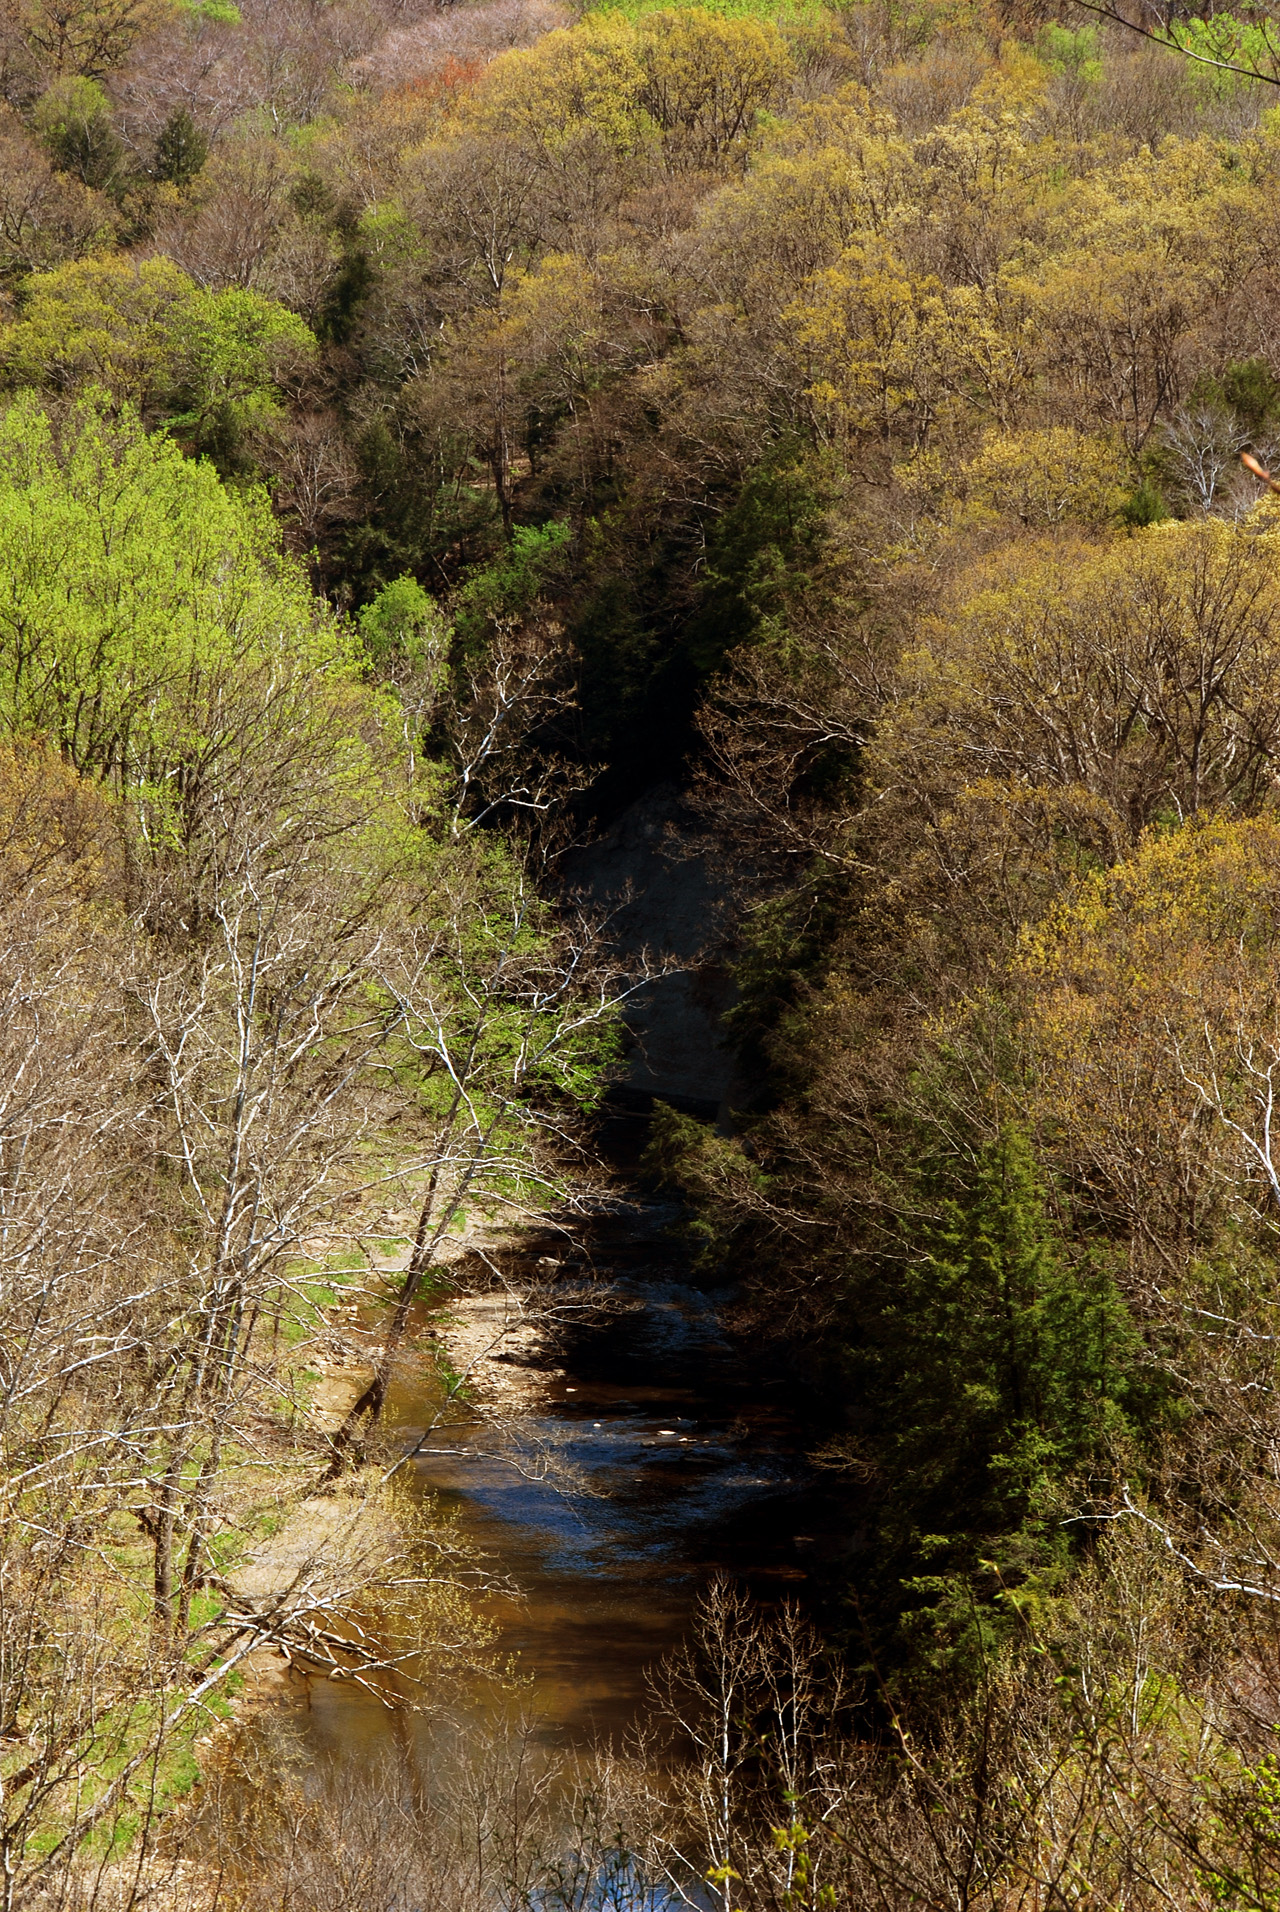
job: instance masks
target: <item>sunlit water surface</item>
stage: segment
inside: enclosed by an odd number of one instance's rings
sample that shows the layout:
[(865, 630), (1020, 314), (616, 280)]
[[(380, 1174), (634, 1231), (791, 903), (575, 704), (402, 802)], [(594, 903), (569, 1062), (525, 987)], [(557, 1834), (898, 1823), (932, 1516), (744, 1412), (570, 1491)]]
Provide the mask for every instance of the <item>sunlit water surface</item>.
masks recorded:
[[(513, 1657), (523, 1684), (520, 1700), (548, 1744), (581, 1748), (621, 1734), (646, 1713), (646, 1673), (685, 1636), (698, 1590), (718, 1570), (742, 1576), (766, 1597), (802, 1591), (824, 1512), (821, 1493), (799, 1449), (787, 1386), (729, 1343), (720, 1323), (727, 1298), (664, 1276), (641, 1273), (621, 1278), (616, 1293), (629, 1309), (576, 1336), (555, 1373), (540, 1377), (530, 1409), (504, 1426), (473, 1420), (429, 1435), (415, 1465), (424, 1488), (456, 1516), (460, 1534), (514, 1590), (488, 1598), (486, 1612), (499, 1631), (498, 1655)], [(386, 1749), (392, 1727), (384, 1707), (349, 1687), (320, 1680), (310, 1688), (310, 1717), (318, 1750), (342, 1760)], [(399, 1403), (410, 1442), (427, 1418), (424, 1403)]]

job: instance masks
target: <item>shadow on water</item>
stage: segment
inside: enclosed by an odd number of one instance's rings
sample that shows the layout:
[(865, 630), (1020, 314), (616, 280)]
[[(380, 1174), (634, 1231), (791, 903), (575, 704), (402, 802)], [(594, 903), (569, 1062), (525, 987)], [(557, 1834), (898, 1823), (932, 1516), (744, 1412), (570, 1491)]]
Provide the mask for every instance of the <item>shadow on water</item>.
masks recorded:
[[(499, 1631), (498, 1651), (531, 1686), (521, 1704), (538, 1716), (545, 1744), (572, 1750), (618, 1736), (644, 1715), (647, 1670), (685, 1637), (697, 1592), (718, 1571), (741, 1577), (766, 1601), (804, 1593), (812, 1560), (835, 1544), (836, 1509), (805, 1460), (790, 1384), (725, 1330), (734, 1291), (699, 1288), (661, 1250), (640, 1255), (624, 1238), (612, 1290), (613, 1312), (562, 1337), (550, 1368), (536, 1377), (523, 1411), (498, 1423), (476, 1418), (434, 1433), (415, 1465), (422, 1485), (457, 1521), (459, 1533), (516, 1591), (489, 1597), (486, 1612)], [(346, 1687), (317, 1681), (311, 1691), (311, 1725), (321, 1748), (349, 1756), (355, 1744), (385, 1746), (390, 1723), (382, 1708)], [(423, 1403), (403, 1399), (398, 1406), (410, 1440), (427, 1419)]]

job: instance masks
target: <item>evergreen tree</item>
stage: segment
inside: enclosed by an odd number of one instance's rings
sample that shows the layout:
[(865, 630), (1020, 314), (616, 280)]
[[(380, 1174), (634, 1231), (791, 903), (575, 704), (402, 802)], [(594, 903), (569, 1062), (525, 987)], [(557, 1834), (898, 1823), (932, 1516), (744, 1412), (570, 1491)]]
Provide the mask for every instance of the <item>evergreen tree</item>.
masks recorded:
[(920, 1176), (922, 1203), (935, 1216), (906, 1244), (906, 1265), (885, 1263), (862, 1272), (852, 1288), (851, 1366), (864, 1447), (883, 1490), (877, 1512), (871, 1576), (862, 1588), (883, 1625), (929, 1659), (965, 1657), (998, 1618), (1000, 1597), (1034, 1577), (1051, 1579), (1067, 1558), (1068, 1532), (1059, 1522), (1068, 1484), (1106, 1462), (1109, 1447), (1130, 1433), (1139, 1405), (1135, 1383), (1136, 1334), (1102, 1256), (1069, 1249), (1053, 1227), (1030, 1144), (1022, 1131), (1008, 1126), (979, 1152), (969, 1185), (940, 1192), (926, 1169)]
[(154, 172), (157, 179), (185, 188), (201, 171), (208, 156), (209, 141), (186, 108), (177, 106), (169, 115), (155, 141)]

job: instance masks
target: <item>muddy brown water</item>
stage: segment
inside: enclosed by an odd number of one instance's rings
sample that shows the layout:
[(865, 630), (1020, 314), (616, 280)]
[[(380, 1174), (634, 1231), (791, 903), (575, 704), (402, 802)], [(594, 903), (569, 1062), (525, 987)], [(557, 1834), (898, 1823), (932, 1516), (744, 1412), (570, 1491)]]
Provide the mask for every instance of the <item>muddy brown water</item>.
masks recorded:
[[(685, 1637), (699, 1589), (718, 1571), (740, 1577), (767, 1601), (807, 1593), (815, 1563), (841, 1546), (839, 1510), (804, 1459), (802, 1427), (792, 1386), (725, 1327), (736, 1297), (731, 1290), (699, 1288), (669, 1256), (640, 1254), (632, 1243), (613, 1285), (614, 1314), (578, 1325), (532, 1375), (520, 1409), (496, 1422), (477, 1416), (429, 1435), (415, 1466), (421, 1487), (456, 1518), (459, 1534), (512, 1589), (485, 1602), (500, 1659), (511, 1658), (522, 1682), (521, 1709), (536, 1716), (544, 1742), (569, 1749), (617, 1739), (646, 1714), (648, 1670)], [(319, 1752), (342, 1760), (386, 1749), (405, 1726), (350, 1686), (316, 1680), (309, 1690), (310, 1727)], [(397, 1409), (407, 1443), (417, 1442), (434, 1402), (402, 1396)]]

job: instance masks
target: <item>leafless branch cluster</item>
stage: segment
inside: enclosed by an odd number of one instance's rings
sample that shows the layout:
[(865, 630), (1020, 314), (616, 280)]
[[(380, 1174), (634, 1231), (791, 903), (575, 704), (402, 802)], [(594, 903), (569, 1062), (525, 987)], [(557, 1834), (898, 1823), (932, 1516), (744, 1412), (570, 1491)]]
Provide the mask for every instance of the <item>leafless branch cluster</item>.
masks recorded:
[[(341, 709), (310, 722), (284, 668), (215, 685), (192, 723), (203, 749), (131, 800), (134, 821), (37, 743), (0, 751), (0, 1670), (5, 1906), (63, 1889), (91, 1845), (128, 1817), (148, 1827), (171, 1764), (226, 1698), (249, 1655), (270, 1652), (305, 1672), (354, 1681), (387, 1706), (436, 1697), (481, 1636), (465, 1605), (470, 1564), (401, 1489), (402, 1470), (353, 1472), (353, 1436), (377, 1419), (392, 1363), (442, 1243), (469, 1204), (529, 1214), (561, 1196), (575, 1108), (589, 1100), (610, 1027), (633, 981), (605, 954), (596, 925), (557, 918), (497, 843), (425, 828), (417, 799), (407, 809), (394, 747), (378, 773), (379, 733), (352, 734)], [(327, 1331), (315, 1291), (331, 1258), (358, 1259), (365, 1209), (391, 1198), (416, 1204), (408, 1266), (373, 1314), (374, 1380), (337, 1439), (325, 1439), (309, 1412), (308, 1354)]]

